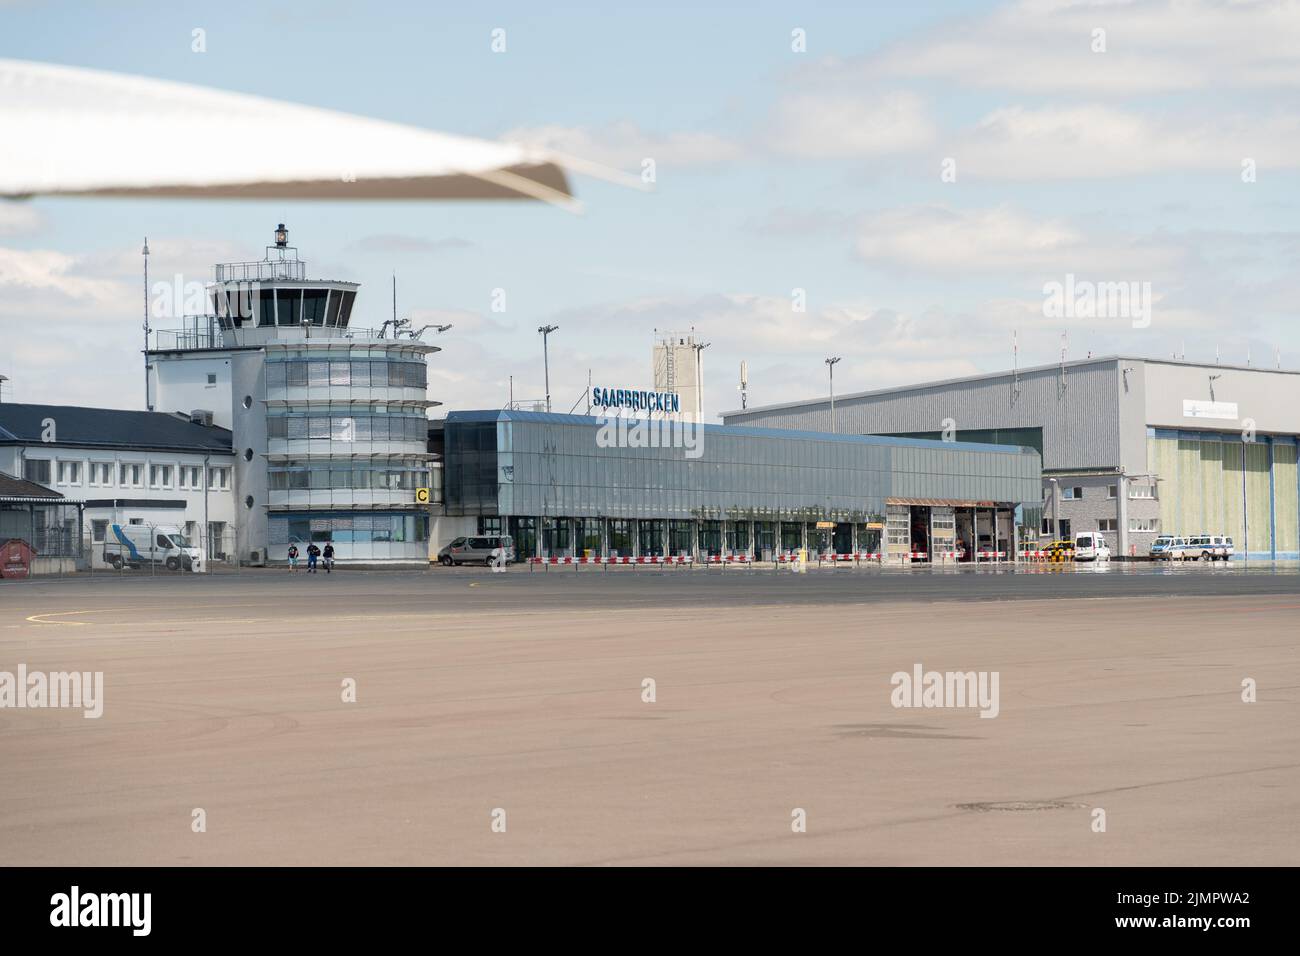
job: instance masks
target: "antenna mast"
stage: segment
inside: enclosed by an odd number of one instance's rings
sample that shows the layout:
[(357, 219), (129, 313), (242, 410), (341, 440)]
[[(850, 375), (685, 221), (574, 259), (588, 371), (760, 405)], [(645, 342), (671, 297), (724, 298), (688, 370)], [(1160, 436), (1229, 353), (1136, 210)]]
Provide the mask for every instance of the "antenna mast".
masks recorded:
[(145, 237), (142, 253), (144, 264), (144, 320), (143, 324), (144, 340), (144, 365), (146, 389), (146, 409), (151, 412), (153, 408), (150, 398), (150, 366), (148, 357), (150, 328), (149, 321), (149, 297), (148, 258), (150, 251)]

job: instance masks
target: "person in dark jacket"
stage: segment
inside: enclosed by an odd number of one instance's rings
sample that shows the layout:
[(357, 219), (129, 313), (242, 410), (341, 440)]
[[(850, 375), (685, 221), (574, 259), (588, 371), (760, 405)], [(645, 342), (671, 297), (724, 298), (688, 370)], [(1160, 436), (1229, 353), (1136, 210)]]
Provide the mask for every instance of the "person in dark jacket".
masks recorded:
[(334, 562), (334, 549), (332, 543), (327, 542), (323, 550), (323, 564), (327, 574), (331, 573), (332, 566)]
[(317, 573), (317, 565), (318, 559), (321, 553), (320, 548), (314, 543), (310, 543), (307, 549), (308, 561), (308, 573)]
[(296, 545), (291, 544), (288, 549), (287, 555), (289, 563), (289, 569), (296, 572), (298, 565), (299, 552)]

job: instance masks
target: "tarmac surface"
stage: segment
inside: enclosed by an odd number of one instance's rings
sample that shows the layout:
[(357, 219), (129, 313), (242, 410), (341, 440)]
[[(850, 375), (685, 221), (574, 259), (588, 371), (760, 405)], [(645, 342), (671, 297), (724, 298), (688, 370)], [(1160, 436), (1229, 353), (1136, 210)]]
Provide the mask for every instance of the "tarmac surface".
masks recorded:
[[(270, 571), (195, 576), (101, 575), (0, 583), (0, 672), (103, 671), (103, 717), (85, 720), (80, 709), (0, 709), (0, 864), (874, 864), (1297, 865), (1300, 850), (1300, 573), (1253, 563), (1223, 567), (928, 571), (560, 570), (293, 573)], [(997, 717), (985, 720), (974, 707), (894, 707), (892, 676), (922, 670), (998, 673)], [(1255, 703), (1242, 701), (1246, 680), (1257, 686)], [(355, 681), (355, 703), (342, 700), (347, 680)], [(791, 831), (802, 809), (807, 832)]]

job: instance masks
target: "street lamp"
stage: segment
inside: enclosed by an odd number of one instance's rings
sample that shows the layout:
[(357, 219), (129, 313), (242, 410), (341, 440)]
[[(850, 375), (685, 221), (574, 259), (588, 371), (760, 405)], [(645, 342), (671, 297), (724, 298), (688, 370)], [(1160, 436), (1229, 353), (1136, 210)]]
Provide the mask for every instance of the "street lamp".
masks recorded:
[(546, 411), (551, 413), (551, 398), (549, 385), (548, 335), (559, 329), (558, 325), (545, 325), (537, 329), (543, 338), (544, 360), (545, 391)]
[(697, 419), (702, 425), (703, 421), (702, 370), (702, 351), (712, 344), (708, 342), (703, 343), (694, 343), (692, 347), (694, 348), (696, 355), (695, 367), (696, 379), (696, 389)]
[(830, 413), (831, 431), (833, 434), (836, 430), (835, 424), (834, 409), (833, 370), (835, 364), (839, 363), (843, 359), (837, 356), (825, 358), (825, 363), (828, 368), (830, 392)]

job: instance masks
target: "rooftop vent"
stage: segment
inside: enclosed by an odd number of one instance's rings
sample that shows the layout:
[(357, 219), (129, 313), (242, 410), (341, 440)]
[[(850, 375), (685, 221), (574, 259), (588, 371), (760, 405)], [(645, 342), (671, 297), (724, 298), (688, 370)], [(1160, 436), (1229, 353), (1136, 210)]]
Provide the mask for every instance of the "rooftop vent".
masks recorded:
[(209, 410), (197, 409), (190, 412), (189, 419), (191, 423), (208, 427), (212, 427), (214, 413)]

